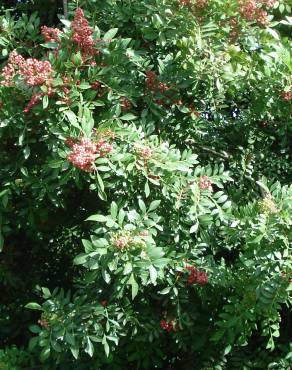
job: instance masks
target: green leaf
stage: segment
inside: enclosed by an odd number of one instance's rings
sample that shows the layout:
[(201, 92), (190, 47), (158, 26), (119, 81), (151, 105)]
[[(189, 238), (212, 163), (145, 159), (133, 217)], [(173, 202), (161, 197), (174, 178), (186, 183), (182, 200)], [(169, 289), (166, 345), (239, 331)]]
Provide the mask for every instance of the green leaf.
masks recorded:
[(199, 225), (199, 224), (197, 221), (190, 229), (190, 234), (195, 233), (197, 232)]
[(118, 211), (118, 207), (116, 203), (114, 201), (113, 203), (112, 201), (110, 210), (111, 214), (111, 217), (115, 220), (117, 216)]
[(157, 275), (158, 277), (157, 271), (152, 264), (151, 266), (149, 266), (150, 277), (152, 284), (156, 285)]
[(40, 356), (41, 361), (43, 362), (47, 360), (50, 356), (50, 348), (48, 347), (46, 348), (44, 348), (41, 353)]
[(45, 299), (47, 299), (51, 297), (51, 294), (49, 289), (45, 287), (40, 288), (42, 289), (43, 297)]
[(123, 274), (126, 275), (127, 275), (132, 272), (133, 267), (131, 262), (127, 262), (124, 268)]
[(67, 331), (66, 330), (65, 338), (66, 342), (70, 345), (74, 347), (75, 345), (75, 338), (72, 334)]
[(158, 29), (163, 25), (163, 21), (159, 14), (154, 14), (152, 17), (152, 21), (155, 28)]
[(136, 296), (137, 296), (139, 287), (134, 277), (134, 275), (132, 272), (130, 279), (129, 278), (128, 282), (131, 286), (132, 288), (132, 299), (133, 301)]
[(228, 196), (227, 195), (223, 195), (216, 201), (219, 203), (224, 203), (228, 198)]
[(171, 289), (171, 287), (167, 287), (165, 288), (161, 291), (158, 293), (164, 295), (169, 293)]
[(60, 19), (61, 22), (68, 28), (72, 27), (71, 26), (71, 22), (68, 20), (64, 19)]
[(122, 209), (120, 209), (118, 216), (118, 224), (121, 225), (122, 225), (125, 217), (125, 211)]
[(85, 252), (88, 253), (92, 252), (94, 249), (92, 243), (88, 240), (82, 239), (82, 243), (84, 247)]
[(49, 49), (57, 49), (59, 46), (59, 44), (54, 42), (48, 42), (44, 44), (39, 44), (43, 47)]
[(149, 207), (148, 211), (152, 211), (157, 209), (159, 206), (161, 202), (161, 200), (156, 200), (152, 202), (151, 203)]
[(80, 131), (80, 126), (77, 120), (77, 117), (73, 111), (68, 110), (63, 112), (64, 114), (67, 118), (71, 125), (79, 129)]
[(147, 212), (145, 204), (142, 199), (139, 199), (138, 201), (139, 207), (143, 214), (145, 214)]
[(104, 34), (103, 39), (104, 40), (106, 41), (114, 38), (116, 35), (118, 31), (118, 28), (115, 28), (111, 29)]
[(118, 118), (122, 119), (120, 120), (128, 121), (137, 119), (137, 117), (131, 113), (129, 113), (124, 115)]
[(24, 158), (27, 159), (28, 159), (28, 158), (30, 155), (30, 150), (29, 146), (26, 146), (23, 151), (24, 155)]
[(94, 353), (94, 347), (90, 339), (89, 338), (88, 336), (87, 338), (87, 342), (85, 350), (86, 354), (87, 352), (89, 356), (92, 357)]
[(88, 255), (86, 254), (81, 254), (77, 256), (76, 256), (73, 261), (74, 264), (77, 265), (82, 265), (86, 263), (88, 259)]
[(51, 168), (57, 168), (61, 167), (64, 162), (64, 160), (60, 159), (56, 160), (53, 160), (48, 163), (48, 166)]
[(74, 358), (77, 360), (79, 356), (79, 348), (77, 347), (71, 347), (70, 345), (70, 350)]
[(84, 221), (89, 221), (102, 222), (106, 222), (108, 221), (108, 217), (107, 217), (103, 215), (93, 215), (89, 217)]
[(42, 101), (43, 109), (46, 109), (48, 106), (49, 102), (48, 95), (44, 95)]
[(256, 181), (256, 182), (265, 192), (269, 193), (269, 189), (268, 188), (264, 183), (260, 181)]
[(32, 333), (37, 334), (41, 332), (41, 328), (37, 325), (31, 325), (30, 324), (29, 329)]
[(148, 181), (145, 183), (144, 190), (144, 191), (146, 198), (148, 198), (150, 194), (150, 189)]
[(104, 348), (107, 358), (109, 355), (110, 349), (106, 339), (106, 336), (104, 336), (102, 342), (103, 346), (104, 344)]
[(0, 253), (3, 249), (4, 243), (4, 239), (2, 234), (0, 231)]
[(224, 352), (224, 356), (225, 355), (229, 354), (232, 348), (232, 347), (233, 346), (229, 345), (225, 348)]
[(28, 347), (29, 351), (31, 351), (37, 346), (39, 339), (36, 335), (35, 337), (33, 337), (29, 340), (29, 344)]
[(27, 304), (26, 303), (25, 308), (26, 308), (34, 310), (39, 310), (43, 311), (43, 309), (38, 303), (32, 302)]

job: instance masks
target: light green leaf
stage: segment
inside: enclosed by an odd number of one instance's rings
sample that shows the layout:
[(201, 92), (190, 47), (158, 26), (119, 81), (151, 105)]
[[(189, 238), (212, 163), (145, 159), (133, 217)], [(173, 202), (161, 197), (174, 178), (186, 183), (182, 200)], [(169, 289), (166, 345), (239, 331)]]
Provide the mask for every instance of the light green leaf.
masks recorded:
[(128, 282), (131, 286), (132, 288), (132, 299), (133, 301), (136, 296), (137, 296), (139, 287), (134, 277), (134, 275), (132, 272), (130, 279), (129, 278)]
[(87, 338), (87, 344), (85, 350), (86, 354), (87, 352), (89, 356), (92, 357), (94, 353), (94, 347), (90, 339), (89, 338), (88, 336)]
[(38, 303), (32, 302), (27, 304), (26, 303), (25, 308), (26, 308), (34, 310), (39, 310), (43, 311), (43, 309)]
[(85, 220), (88, 221), (102, 222), (106, 222), (108, 221), (108, 217), (101, 215), (93, 215), (89, 217)]
[(118, 28), (115, 28), (111, 29), (104, 34), (103, 39), (103, 40), (107, 41), (114, 38), (116, 35), (118, 31)]
[(157, 271), (152, 264), (151, 266), (149, 266), (150, 277), (152, 284), (156, 285), (157, 275), (158, 277)]
[(124, 115), (118, 118), (122, 119), (120, 120), (128, 121), (137, 119), (137, 117), (131, 113), (129, 113)]
[(148, 198), (150, 194), (150, 189), (148, 181), (145, 183), (144, 190), (144, 191), (146, 198)]
[(158, 208), (161, 202), (161, 200), (156, 200), (152, 202), (151, 203), (149, 207), (148, 211), (152, 211)]

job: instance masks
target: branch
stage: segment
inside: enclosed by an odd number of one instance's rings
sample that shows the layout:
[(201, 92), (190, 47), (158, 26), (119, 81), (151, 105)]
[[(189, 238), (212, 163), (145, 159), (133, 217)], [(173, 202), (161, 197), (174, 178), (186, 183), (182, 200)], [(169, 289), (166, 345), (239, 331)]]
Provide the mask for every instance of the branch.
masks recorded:
[(210, 148), (203, 146), (199, 144), (195, 143), (195, 141), (191, 139), (187, 139), (186, 142), (189, 143), (190, 143), (196, 146), (204, 151), (209, 152), (209, 153), (219, 157), (225, 160), (229, 158), (229, 155), (226, 153), (218, 152)]
[(63, 6), (64, 18), (67, 18), (68, 16), (68, 0), (63, 0)]

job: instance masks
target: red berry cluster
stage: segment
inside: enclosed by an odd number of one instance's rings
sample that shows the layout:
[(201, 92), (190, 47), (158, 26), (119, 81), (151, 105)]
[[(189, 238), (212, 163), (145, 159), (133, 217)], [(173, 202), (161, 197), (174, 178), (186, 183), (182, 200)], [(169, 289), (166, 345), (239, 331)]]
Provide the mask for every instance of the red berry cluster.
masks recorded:
[(164, 83), (160, 82), (158, 77), (155, 72), (151, 71), (147, 71), (146, 74), (146, 87), (154, 93), (159, 93), (157, 92), (164, 93), (170, 89), (170, 87)]
[(107, 300), (103, 300), (99, 303), (104, 307), (106, 307), (108, 305), (108, 301)]
[(231, 27), (230, 32), (229, 34), (231, 42), (235, 42), (238, 39), (240, 30), (238, 22), (236, 18), (231, 18), (229, 21), (230, 29)]
[(190, 0), (178, 0), (178, 3), (183, 6), (187, 6), (190, 5)]
[(101, 83), (99, 81), (95, 81), (92, 85), (91, 83), (91, 88), (95, 90), (97, 90), (101, 88)]
[(45, 42), (54, 42), (59, 43), (60, 41), (59, 34), (60, 36), (61, 31), (57, 28), (53, 28), (45, 26), (42, 26), (41, 29), (42, 36), (44, 37)]
[(282, 100), (287, 101), (291, 101), (292, 99), (292, 90), (290, 91), (283, 91), (281, 94), (281, 96)]
[(96, 143), (87, 138), (83, 138), (78, 140), (72, 138), (68, 138), (64, 143), (72, 149), (71, 153), (68, 155), (67, 159), (76, 167), (86, 172), (93, 172), (93, 164), (97, 156), (103, 157), (112, 151), (112, 145), (102, 140)]
[(208, 190), (212, 192), (213, 190), (212, 186), (212, 182), (209, 178), (208, 176), (204, 175), (199, 178), (199, 188), (202, 190)]
[[(208, 5), (208, 1), (210, 0), (197, 0), (195, 4), (194, 4), (196, 8), (202, 9)], [(191, 2), (191, 0), (178, 0), (179, 4), (183, 6), (188, 6), (192, 5)]]
[(131, 102), (126, 98), (121, 98), (121, 106), (123, 111), (125, 112), (130, 110), (132, 106)]
[(200, 9), (201, 9), (205, 8), (208, 4), (208, 1), (210, 0), (197, 0), (195, 6)]
[(49, 327), (49, 322), (45, 319), (39, 319), (38, 322), (38, 324), (42, 327), (46, 329)]
[(84, 16), (84, 11), (80, 8), (78, 8), (75, 13), (74, 19), (71, 24), (71, 28), (73, 32), (73, 36), (72, 37), (73, 41), (77, 44), (84, 58), (87, 58), (94, 55), (98, 54), (98, 51), (94, 49), (93, 30)]
[(161, 328), (169, 333), (173, 331), (174, 331), (175, 326), (174, 325), (174, 320), (167, 321), (163, 319), (160, 322), (160, 326)]
[(159, 78), (154, 71), (149, 71), (147, 72), (146, 73), (146, 85), (153, 95), (159, 94), (163, 96), (162, 98), (158, 99), (155, 100), (156, 104), (167, 107), (168, 106), (172, 104), (180, 105), (182, 104), (181, 100), (177, 99), (173, 99), (173, 95), (174, 93), (172, 89), (171, 91), (171, 87), (164, 83), (159, 81)]
[(282, 272), (281, 275), (282, 279), (288, 282), (289, 283), (291, 283), (292, 282), (292, 278), (288, 277), (291, 276), (292, 276), (292, 272), (288, 273), (286, 273)]
[(187, 265), (186, 268), (187, 271), (189, 271), (189, 274), (187, 282), (188, 285), (198, 284), (200, 285), (204, 285), (208, 283), (208, 277), (207, 273), (202, 271), (198, 271), (194, 266)]
[(32, 108), (40, 102), (41, 98), (43, 95), (42, 93), (38, 93), (33, 95), (32, 96), (29, 102), (25, 108), (24, 108), (23, 112), (25, 113), (29, 113)]

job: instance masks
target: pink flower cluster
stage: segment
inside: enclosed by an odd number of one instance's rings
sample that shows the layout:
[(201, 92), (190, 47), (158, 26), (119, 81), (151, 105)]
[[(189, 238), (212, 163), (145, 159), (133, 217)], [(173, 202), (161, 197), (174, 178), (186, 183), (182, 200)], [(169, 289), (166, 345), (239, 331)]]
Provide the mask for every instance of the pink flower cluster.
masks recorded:
[(78, 46), (81, 51), (83, 57), (86, 58), (93, 55), (97, 54), (97, 50), (94, 49), (93, 30), (84, 16), (84, 11), (80, 8), (78, 8), (75, 13), (75, 17), (71, 24), (71, 28), (73, 32), (72, 39)]
[(128, 245), (130, 241), (130, 238), (127, 236), (122, 236), (118, 237), (118, 238), (114, 240), (114, 246), (118, 248), (119, 249), (125, 249)]
[(138, 154), (146, 160), (150, 159), (153, 155), (153, 151), (152, 149), (148, 147), (143, 147), (145, 148), (137, 148), (136, 151)]
[(201, 176), (199, 180), (199, 188), (202, 190), (208, 190), (212, 192), (213, 190), (212, 186), (212, 182), (209, 178), (208, 176), (204, 175), (205, 176)]
[(262, 26), (266, 26), (268, 23), (268, 13), (260, 6), (264, 6), (268, 8), (272, 7), (274, 5), (275, 1), (271, 0), (239, 0), (238, 2), (239, 8), (239, 12), (243, 18), (247, 20), (248, 21), (255, 21)]
[(60, 36), (61, 31), (57, 28), (53, 28), (45, 26), (42, 26), (41, 28), (41, 32), (45, 40), (45, 42), (54, 42), (59, 43), (60, 41), (59, 34)]
[(72, 138), (68, 138), (64, 143), (72, 149), (71, 153), (68, 155), (67, 159), (76, 167), (86, 172), (93, 172), (93, 164), (97, 156), (102, 157), (111, 152), (113, 146), (103, 140), (96, 143), (87, 138), (83, 138), (78, 140)]
[(8, 64), (3, 68), (2, 76), (4, 79), (1, 84), (5, 86), (9, 86), (13, 85), (13, 78), (17, 75), (24, 80), (26, 84), (33, 87), (35, 86), (39, 86), (44, 84), (48, 85), (51, 80), (51, 76), (53, 72), (52, 66), (49, 61), (40, 61), (34, 58), (25, 59), (14, 50), (10, 55), (8, 60)]
[(34, 58), (28, 58), (23, 65), (20, 66), (19, 72), (21, 76), (25, 79), (26, 83), (30, 86), (39, 86), (49, 82), (52, 72), (53, 72), (52, 67), (49, 61), (40, 61)]
[(203, 285), (207, 284), (208, 282), (208, 277), (207, 273), (203, 271), (199, 271), (193, 266), (187, 265), (186, 268), (186, 270), (190, 272), (188, 277), (187, 284), (190, 285), (196, 284)]

